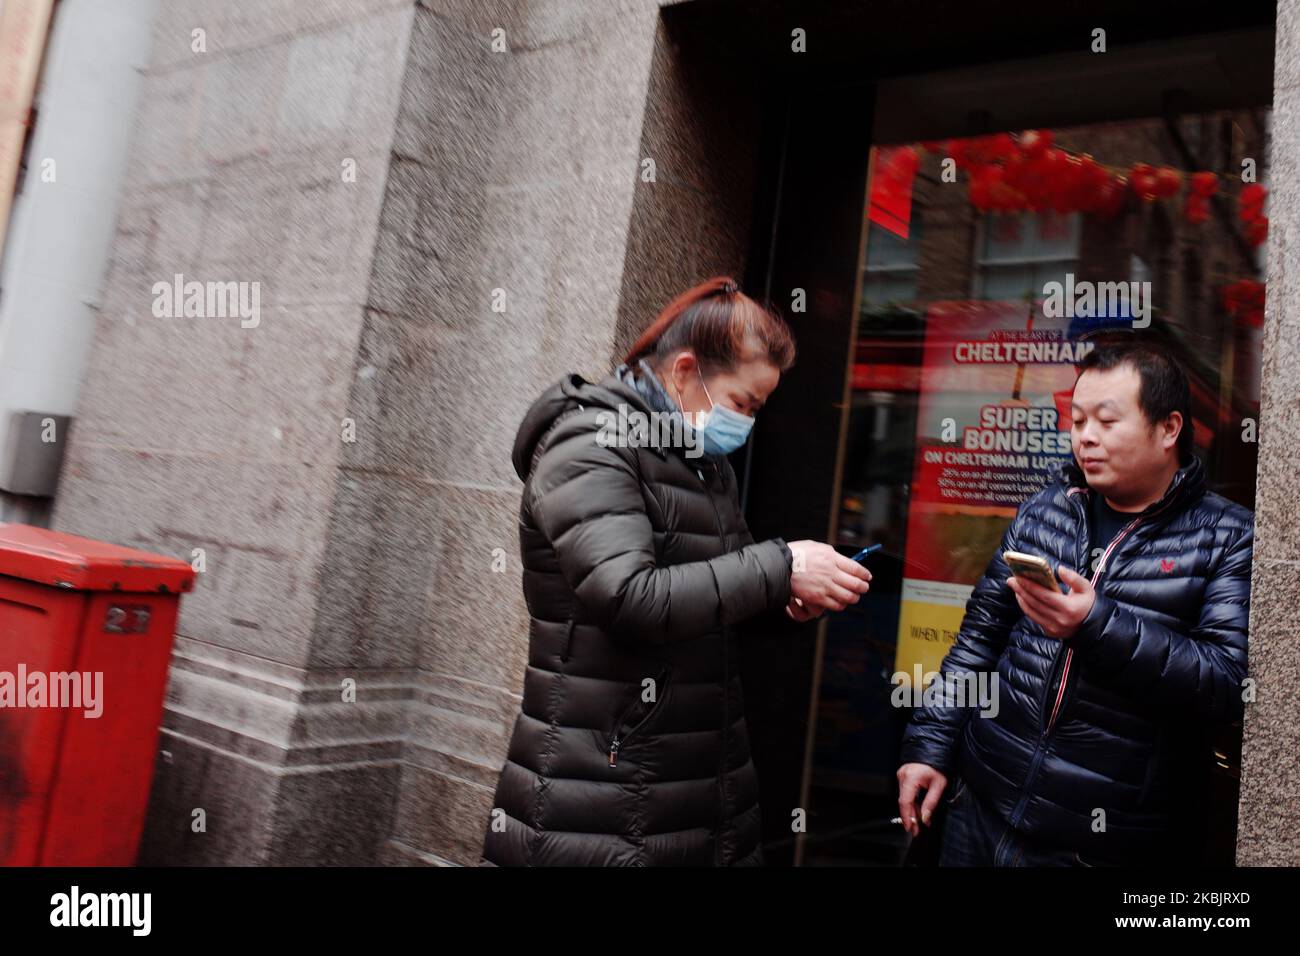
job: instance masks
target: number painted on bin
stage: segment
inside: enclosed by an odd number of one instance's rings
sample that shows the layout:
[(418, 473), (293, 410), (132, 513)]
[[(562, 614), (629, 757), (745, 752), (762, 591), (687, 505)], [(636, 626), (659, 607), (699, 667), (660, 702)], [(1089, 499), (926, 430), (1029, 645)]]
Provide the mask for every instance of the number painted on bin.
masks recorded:
[(112, 605), (107, 611), (103, 630), (107, 633), (128, 634), (147, 632), (151, 618), (151, 609), (146, 606), (130, 606)]

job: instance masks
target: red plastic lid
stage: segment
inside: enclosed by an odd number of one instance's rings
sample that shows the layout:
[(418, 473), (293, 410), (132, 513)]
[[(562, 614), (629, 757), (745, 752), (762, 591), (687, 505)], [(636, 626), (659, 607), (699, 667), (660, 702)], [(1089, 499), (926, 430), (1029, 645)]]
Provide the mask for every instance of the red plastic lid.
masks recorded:
[(0, 523), (0, 574), (36, 583), (70, 590), (179, 593), (192, 591), (195, 575), (192, 566), (181, 560), (118, 546), (105, 542), (20, 524)]

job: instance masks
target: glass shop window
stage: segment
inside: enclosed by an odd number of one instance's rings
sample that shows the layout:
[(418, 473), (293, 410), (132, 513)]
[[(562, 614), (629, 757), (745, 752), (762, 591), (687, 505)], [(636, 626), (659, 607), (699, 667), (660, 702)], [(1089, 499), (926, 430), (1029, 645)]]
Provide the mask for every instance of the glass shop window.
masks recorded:
[[(939, 141), (874, 146), (860, 266), (852, 393), (837, 520), (837, 543), (847, 552), (873, 542), (884, 546), (870, 561), (874, 588), (859, 604), (825, 622), (814, 707), (814, 747), (806, 782), (820, 837), (800, 837), (803, 863), (901, 862), (905, 835), (892, 824), (899, 739), (911, 711), (890, 705), (898, 676), (936, 671), (961, 622), (965, 602), (1019, 503), (1041, 487), (1070, 454), (1068, 406), (1078, 359), (1098, 341), (1132, 335), (1172, 350), (1188, 368), (1193, 386), (1194, 438), (1213, 490), (1253, 508), (1257, 446), (1245, 436), (1258, 417), (1267, 234), (1269, 107), (1009, 133)], [(1232, 842), (1241, 731), (1236, 727), (1218, 743), (1216, 854)], [(1019, 451), (980, 419), (987, 408), (1000, 417), (1032, 412), (1037, 452)], [(1122, 283), (1132, 295), (1077, 297), (1084, 284)]]

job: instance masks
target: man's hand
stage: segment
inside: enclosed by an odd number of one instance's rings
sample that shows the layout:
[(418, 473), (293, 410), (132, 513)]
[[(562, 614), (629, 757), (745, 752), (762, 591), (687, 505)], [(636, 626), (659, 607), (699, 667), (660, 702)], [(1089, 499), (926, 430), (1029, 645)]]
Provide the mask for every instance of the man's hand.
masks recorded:
[[(935, 810), (948, 783), (947, 776), (927, 764), (913, 762), (901, 765), (897, 773), (899, 784), (899, 808), (902, 825), (913, 838), (919, 836), (921, 823), (929, 827)], [(919, 790), (925, 790), (924, 800), (918, 809), (917, 800)]]
[(1091, 610), (1095, 599), (1095, 590), (1087, 579), (1065, 566), (1058, 566), (1057, 575), (1070, 588), (1066, 594), (1014, 575), (1007, 578), (1007, 586), (1012, 590), (1023, 613), (1040, 626), (1048, 636), (1061, 640), (1071, 638)]

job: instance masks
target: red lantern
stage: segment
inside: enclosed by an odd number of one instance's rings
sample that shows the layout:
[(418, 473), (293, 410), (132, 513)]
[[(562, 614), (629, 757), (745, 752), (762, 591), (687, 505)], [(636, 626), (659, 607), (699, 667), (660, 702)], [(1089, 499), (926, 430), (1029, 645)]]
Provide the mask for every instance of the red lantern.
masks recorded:
[(1258, 246), (1264, 243), (1267, 238), (1268, 226), (1269, 221), (1267, 217), (1259, 216), (1246, 224), (1244, 232), (1246, 241), (1252, 246)]
[(999, 167), (1003, 172), (1003, 179), (1010, 187), (1018, 191), (1023, 189), (1031, 174), (1029, 158), (1025, 156), (1015, 156)]
[(1239, 195), (1239, 209), (1238, 214), (1241, 221), (1246, 222), (1257, 218), (1261, 215), (1266, 195), (1264, 188), (1258, 184), (1248, 184), (1243, 187)]
[(1265, 304), (1265, 283), (1250, 279), (1242, 279), (1221, 288), (1222, 299), (1225, 310), (1231, 314), (1235, 314), (1240, 311), (1253, 308), (1263, 308)]
[(1001, 187), (1002, 169), (992, 164), (982, 164), (971, 167), (969, 193), (973, 205), (982, 211), (988, 211), (997, 207), (1000, 200), (997, 190)]
[(1051, 130), (1027, 130), (1020, 135), (1019, 146), (1024, 153), (1032, 158), (1043, 155), (1051, 145), (1054, 137)]
[(1262, 326), (1266, 299), (1265, 283), (1249, 279), (1243, 279), (1221, 287), (1222, 304), (1225, 311), (1236, 320), (1237, 324), (1258, 328)]
[(984, 145), (989, 161), (1005, 160), (1017, 155), (1018, 151), (1015, 142), (1008, 133), (998, 133), (984, 138)]
[(1190, 225), (1200, 225), (1209, 219), (1209, 206), (1207, 198), (1190, 192), (1186, 199), (1184, 207), (1184, 218)]
[(1096, 187), (1100, 187), (1110, 180), (1110, 173), (1089, 154), (1083, 154), (1081, 160), (1087, 180)]
[(1156, 196), (1156, 182), (1153, 168), (1148, 163), (1135, 163), (1130, 170), (1130, 184), (1133, 191), (1142, 201), (1152, 201)]
[(1103, 219), (1108, 220), (1114, 217), (1124, 205), (1129, 185), (1126, 179), (1122, 176), (1109, 179), (1101, 186), (1098, 206), (1096, 212)]
[(1218, 178), (1213, 172), (1194, 172), (1190, 178), (1190, 187), (1192, 194), (1198, 197), (1205, 198), (1212, 196), (1217, 192), (1219, 185)]
[(1078, 157), (1066, 154), (1061, 162), (1061, 170), (1058, 176), (1058, 185), (1052, 197), (1051, 208), (1060, 215), (1083, 208), (1089, 186), (1083, 161)]
[(1155, 194), (1161, 198), (1166, 198), (1177, 194), (1182, 185), (1182, 175), (1176, 170), (1169, 167), (1162, 167), (1155, 172), (1154, 178)]

